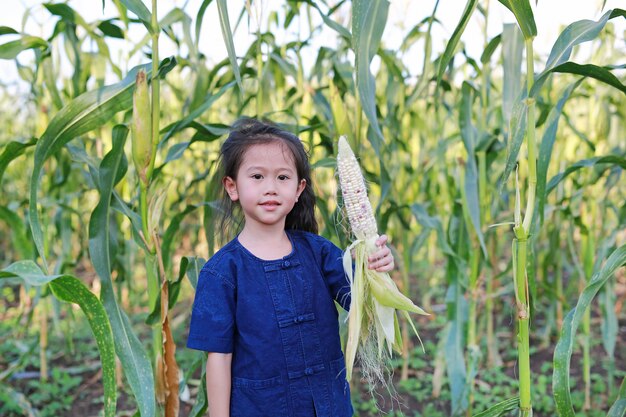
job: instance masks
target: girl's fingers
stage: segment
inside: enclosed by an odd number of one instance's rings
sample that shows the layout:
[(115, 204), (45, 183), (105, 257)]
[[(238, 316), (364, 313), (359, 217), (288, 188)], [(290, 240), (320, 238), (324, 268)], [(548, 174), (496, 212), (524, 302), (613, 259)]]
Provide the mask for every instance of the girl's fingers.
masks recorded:
[(388, 240), (388, 236), (383, 234), (377, 238), (375, 243), (380, 249), (368, 257), (368, 265), (369, 269), (375, 270), (379, 272), (388, 272), (394, 269), (394, 261), (393, 256), (390, 249), (386, 245)]
[(376, 246), (381, 247), (385, 246), (388, 240), (388, 236), (384, 234), (380, 236), (379, 236), (376, 241)]

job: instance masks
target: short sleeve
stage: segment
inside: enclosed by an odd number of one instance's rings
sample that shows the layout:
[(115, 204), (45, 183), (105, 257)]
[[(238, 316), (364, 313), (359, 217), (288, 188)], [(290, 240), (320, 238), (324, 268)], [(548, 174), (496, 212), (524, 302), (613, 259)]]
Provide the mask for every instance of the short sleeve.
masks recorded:
[(213, 271), (203, 268), (200, 273), (192, 311), (187, 347), (210, 352), (233, 353), (233, 340), (235, 325), (235, 286), (231, 283)]
[(343, 267), (343, 252), (331, 242), (327, 241), (322, 250), (322, 270), (333, 297), (347, 312), (349, 309), (351, 300), (350, 293), (350, 284)]

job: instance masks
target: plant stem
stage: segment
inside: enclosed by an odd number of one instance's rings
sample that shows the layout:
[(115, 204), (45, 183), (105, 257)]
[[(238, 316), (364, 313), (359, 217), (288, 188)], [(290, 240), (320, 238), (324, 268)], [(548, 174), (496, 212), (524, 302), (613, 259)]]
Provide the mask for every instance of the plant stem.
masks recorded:
[(516, 237), (514, 242), (515, 250), (515, 256), (514, 260), (517, 307), (518, 333), (518, 354), (520, 409), (520, 416), (524, 417), (532, 415), (529, 347), (529, 332), (530, 310), (528, 286), (527, 266), (528, 240), (530, 234), (535, 204), (537, 178), (536, 173), (535, 107), (535, 100), (529, 95), (534, 82), (534, 66), (533, 37), (525, 39), (526, 47), (527, 79), (527, 89), (529, 97), (527, 99), (528, 110), (527, 131), (527, 146), (528, 156), (527, 160), (528, 178), (527, 204), (522, 225), (517, 223), (514, 229)]
[(527, 248), (528, 240), (517, 238), (514, 243), (516, 256), (515, 262), (516, 274), (517, 317), (518, 323), (518, 355), (519, 377), (519, 390), (521, 415), (524, 416), (532, 410), (531, 399), (530, 370), (529, 347), (529, 328), (530, 312), (528, 300), (528, 288), (526, 276)]

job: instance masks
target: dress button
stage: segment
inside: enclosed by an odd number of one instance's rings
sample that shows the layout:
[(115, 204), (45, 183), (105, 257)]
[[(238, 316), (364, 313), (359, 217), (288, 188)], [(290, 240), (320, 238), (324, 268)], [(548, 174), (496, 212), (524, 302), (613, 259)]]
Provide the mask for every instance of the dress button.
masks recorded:
[(290, 266), (290, 262), (289, 261), (285, 261), (284, 264), (285, 267), (289, 267)]
[(311, 376), (309, 375), (313, 375), (313, 369), (311, 368), (306, 368), (305, 370), (305, 374)]

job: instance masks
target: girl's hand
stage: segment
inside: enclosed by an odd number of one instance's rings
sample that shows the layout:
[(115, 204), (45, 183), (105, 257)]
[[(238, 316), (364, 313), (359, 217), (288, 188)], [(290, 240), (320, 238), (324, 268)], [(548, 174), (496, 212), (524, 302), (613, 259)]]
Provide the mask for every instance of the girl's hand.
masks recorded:
[(388, 272), (394, 269), (394, 259), (390, 249), (386, 244), (389, 238), (385, 235), (381, 235), (376, 241), (376, 245), (379, 249), (368, 257), (368, 268), (380, 272)]

